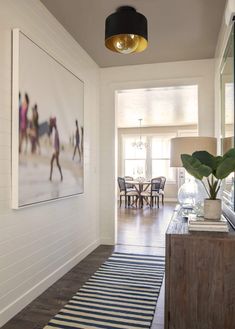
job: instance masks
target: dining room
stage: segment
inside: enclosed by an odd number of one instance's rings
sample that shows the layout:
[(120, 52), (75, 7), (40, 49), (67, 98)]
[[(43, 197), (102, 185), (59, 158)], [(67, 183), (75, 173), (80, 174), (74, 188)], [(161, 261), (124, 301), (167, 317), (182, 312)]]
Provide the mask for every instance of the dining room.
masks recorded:
[(165, 242), (165, 233), (169, 222), (170, 214), (176, 205), (178, 189), (185, 179), (185, 173), (183, 168), (170, 167), (170, 147), (172, 138), (182, 136), (198, 136), (198, 88), (197, 84), (173, 85), (153, 88), (120, 90), (116, 92), (117, 136), (118, 153), (117, 174), (116, 180), (117, 184), (117, 245), (128, 246), (158, 248), (164, 248)]

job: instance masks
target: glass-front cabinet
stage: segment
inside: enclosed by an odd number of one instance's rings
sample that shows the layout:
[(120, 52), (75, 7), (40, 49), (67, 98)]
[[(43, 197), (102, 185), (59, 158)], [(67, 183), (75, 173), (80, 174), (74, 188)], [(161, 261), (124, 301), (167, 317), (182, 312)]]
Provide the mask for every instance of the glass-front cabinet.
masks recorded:
[[(234, 25), (230, 34), (221, 65), (220, 76), (221, 107), (221, 150), (222, 154), (226, 153), (230, 148), (234, 147), (234, 103), (234, 61)], [(234, 173), (233, 173), (227, 177), (224, 184), (223, 197), (223, 206), (225, 214), (235, 223), (235, 214), (234, 191)]]

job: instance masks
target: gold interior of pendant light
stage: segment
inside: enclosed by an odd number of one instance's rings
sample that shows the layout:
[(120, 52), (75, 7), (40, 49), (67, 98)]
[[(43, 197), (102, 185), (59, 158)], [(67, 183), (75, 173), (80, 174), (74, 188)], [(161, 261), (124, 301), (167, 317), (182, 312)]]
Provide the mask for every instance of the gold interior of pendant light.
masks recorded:
[(115, 52), (117, 52), (125, 54), (129, 54), (135, 52), (140, 52), (146, 49), (148, 44), (148, 42), (144, 37), (133, 34), (118, 34), (107, 39), (105, 42), (106, 47)]

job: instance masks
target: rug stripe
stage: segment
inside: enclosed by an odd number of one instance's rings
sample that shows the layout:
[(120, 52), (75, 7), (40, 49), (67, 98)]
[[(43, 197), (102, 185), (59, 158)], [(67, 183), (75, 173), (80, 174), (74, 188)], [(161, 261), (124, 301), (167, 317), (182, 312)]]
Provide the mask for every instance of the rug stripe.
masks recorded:
[(137, 300), (133, 301), (133, 298), (130, 298), (130, 302), (127, 297), (123, 298), (111, 296), (98, 296), (94, 294), (95, 295), (88, 295), (84, 294), (82, 295), (76, 295), (78, 296), (74, 299), (78, 298), (76, 299), (81, 300), (90, 300), (103, 301), (107, 301), (111, 300), (113, 301), (122, 302), (126, 304), (129, 304), (134, 305), (132, 304), (141, 305), (155, 305), (155, 300), (149, 301), (145, 301)]
[[(133, 300), (133, 296), (125, 295), (126, 296), (116, 295), (116, 297), (113, 293), (112, 295), (103, 293), (96, 293), (84, 292), (80, 292), (76, 294), (77, 296), (96, 297), (100, 297), (110, 299), (110, 298), (113, 299), (125, 300), (129, 300), (127, 299)], [(149, 298), (151, 299), (145, 298), (137, 298), (136, 296), (135, 301), (137, 302), (141, 302), (139, 303), (145, 302), (149, 303), (153, 301), (155, 301), (156, 298)]]
[(158, 255), (149, 255), (143, 254), (133, 253), (135, 254), (131, 253), (125, 253), (117, 251), (115, 251), (112, 253), (112, 257), (114, 255), (121, 255), (124, 257), (122, 258), (127, 257), (138, 256), (147, 258), (151, 257), (152, 258), (164, 258), (164, 256)]
[(129, 269), (125, 269), (119, 270), (121, 269), (110, 268), (110, 269), (106, 267), (106, 268), (101, 267), (97, 272), (100, 273), (104, 273), (117, 275), (119, 274), (123, 275), (128, 274), (134, 277), (137, 276), (143, 278), (147, 278), (152, 279), (156, 277), (156, 273), (162, 274), (162, 270), (158, 271), (156, 270), (151, 274), (146, 274), (146, 271), (132, 271), (131, 274)]
[[(111, 264), (109, 263), (112, 262), (117, 265), (119, 265), (118, 264), (122, 266), (123, 265), (128, 266), (126, 265), (131, 266), (132, 264), (133, 268), (140, 268), (151, 269), (156, 268), (156, 261), (154, 261), (146, 263), (144, 261), (140, 262), (139, 262), (136, 260), (125, 260), (121, 261), (120, 259), (109, 259), (111, 260), (107, 262), (107, 264)], [(159, 262), (159, 266), (163, 266), (164, 264), (163, 262)]]
[[(144, 287), (149, 288), (147, 287), (153, 288), (156, 286), (152, 285), (145, 283), (145, 281), (140, 281), (136, 280), (136, 283), (131, 280), (129, 280), (125, 279), (125, 281), (116, 279), (100, 278), (95, 276), (91, 276), (93, 277), (88, 281), (91, 282), (103, 282), (118, 283), (122, 283), (122, 285), (129, 285), (129, 284), (133, 287), (141, 288)], [(155, 280), (161, 282), (160, 278)]]
[(133, 292), (122, 290), (116, 290), (109, 288), (102, 288), (102, 290), (101, 291), (99, 287), (84, 287), (79, 290), (88, 293), (97, 293), (111, 295), (109, 294), (116, 295), (125, 296), (142, 297), (150, 299), (154, 297), (157, 294), (148, 292), (148, 293), (137, 292)]
[(92, 278), (107, 280), (123, 281), (124, 278), (125, 280), (125, 282), (140, 282), (141, 284), (145, 283), (145, 285), (152, 284), (154, 285), (156, 282), (156, 280), (158, 281), (162, 281), (159, 279), (153, 280), (144, 279), (136, 277), (136, 279), (126, 275), (113, 276), (102, 274), (104, 275), (102, 275), (98, 273), (97, 274), (92, 276)]
[(92, 299), (87, 298), (83, 297), (82, 299), (77, 298), (79, 297), (74, 296), (72, 299), (85, 302), (92, 303), (96, 303), (102, 305), (111, 305), (114, 307), (119, 306), (117, 305), (122, 306), (136, 308), (144, 310), (147, 309), (151, 309), (152, 307), (151, 305), (137, 304), (133, 301), (132, 303), (126, 301), (125, 303), (123, 302), (115, 301), (115, 303), (112, 302), (114, 301), (104, 300)]
[(58, 324), (67, 325), (72, 327), (79, 328), (79, 325), (92, 325), (97, 327), (98, 328), (133, 328), (134, 325), (134, 328), (149, 328), (149, 324), (142, 324), (123, 322), (123, 323), (116, 321), (110, 321), (107, 323), (103, 318), (103, 322), (96, 319), (88, 320), (90, 319), (84, 319), (76, 320), (72, 319), (69, 317), (64, 317), (60, 319), (59, 315), (56, 316), (58, 317), (51, 320), (51, 321)]
[(140, 262), (146, 262), (144, 263), (152, 262), (156, 262), (156, 260), (160, 261), (164, 261), (164, 257), (163, 256), (161, 257), (159, 256), (156, 258), (157, 257), (147, 256), (148, 257), (144, 256), (143, 257), (136, 255), (131, 255), (125, 254), (127, 255), (121, 254), (117, 254), (113, 253), (109, 258), (108, 261), (115, 259), (120, 259), (122, 261), (138, 260)]
[(110, 256), (113, 257), (119, 257), (123, 259), (131, 258), (135, 258), (147, 260), (149, 259), (156, 260), (165, 260), (165, 256), (153, 255), (150, 256), (141, 254), (127, 254), (115, 252)]
[(82, 287), (85, 289), (94, 290), (98, 290), (102, 289), (104, 291), (109, 291), (114, 292), (119, 291), (123, 293), (135, 294), (142, 295), (151, 296), (155, 296), (156, 294), (156, 292), (155, 291), (151, 292), (152, 291), (143, 291), (138, 289), (134, 290), (130, 290), (126, 288), (127, 289), (120, 289), (120, 287), (118, 287), (112, 286), (111, 288), (107, 285), (102, 285), (102, 287), (98, 286), (90, 285), (86, 285), (86, 284)]
[(111, 264), (107, 263), (102, 267), (113, 269), (123, 270), (127, 270), (131, 269), (133, 271), (138, 271), (145, 272), (147, 274), (154, 274), (156, 270), (163, 269), (164, 269), (164, 266), (162, 265), (157, 266), (159, 267), (151, 268), (145, 268), (142, 266), (136, 266), (134, 267), (122, 264)]
[[(121, 284), (111, 284), (109, 285), (108, 283), (96, 282), (89, 281), (85, 284), (91, 286), (107, 287), (111, 287), (110, 286), (113, 288), (126, 289), (136, 291), (141, 291), (146, 292), (147, 288), (148, 287), (142, 288), (140, 287), (142, 286), (136, 286), (134, 287), (129, 285)], [(152, 287), (151, 291), (157, 291), (157, 288), (153, 289)], [(161, 286), (161, 283), (158, 284)]]
[(133, 298), (134, 295), (136, 298), (136, 300), (140, 300), (147, 301), (156, 300), (156, 297), (152, 297), (135, 294), (135, 295), (127, 293), (126, 294), (122, 293), (120, 293), (112, 292), (112, 294), (104, 292), (99, 290), (100, 291), (91, 291), (84, 289), (80, 289), (80, 293), (77, 293), (77, 295), (87, 295), (85, 296), (93, 295), (97, 295), (110, 297), (110, 294), (112, 298), (117, 296), (118, 297), (124, 297), (128, 299), (130, 298), (134, 299)]
[(148, 270), (140, 268), (135, 268), (135, 269), (128, 266), (111, 266), (107, 264), (106, 265), (101, 267), (101, 269), (111, 270), (126, 271), (130, 271), (131, 268), (131, 273), (144, 273), (146, 275), (156, 275), (156, 272), (164, 270), (164, 267), (159, 267), (152, 270)]
[[(154, 267), (155, 269), (156, 265), (156, 260), (148, 260), (148, 262), (143, 261), (145, 260), (131, 259), (123, 259), (123, 260), (120, 258), (113, 258), (111, 257), (108, 263), (112, 262), (111, 261), (115, 263), (113, 264), (121, 263), (119, 264), (131, 265), (135, 267), (142, 267), (146, 268), (150, 267), (150, 268)], [(165, 263), (159, 260), (159, 264), (162, 265)]]
[(44, 329), (56, 328), (59, 329), (93, 329), (97, 328), (104, 329), (139, 329), (143, 328), (150, 329), (164, 273), (164, 256), (150, 256), (135, 254), (117, 253), (116, 251), (99, 269), (83, 286), (49, 323)]
[(97, 301), (91, 301), (81, 300), (76, 302), (76, 301), (71, 300), (70, 303), (74, 305), (79, 305), (77, 304), (81, 303), (88, 306), (92, 305), (101, 306), (104, 308), (111, 307), (109, 308), (114, 308), (114, 309), (118, 307), (121, 309), (121, 308), (125, 310), (126, 309), (135, 310), (144, 311), (144, 312), (153, 310), (155, 308), (148, 307), (142, 308), (144, 307), (139, 307), (138, 305), (132, 306), (130, 304), (128, 305), (119, 304), (115, 303), (115, 304), (108, 303), (104, 303)]
[(164, 266), (161, 262), (158, 267), (154, 266), (150, 267), (142, 265), (133, 265), (133, 263), (131, 267), (131, 264), (119, 263), (115, 262), (115, 263), (106, 262), (108, 263), (105, 263), (105, 266), (110, 267), (116, 268), (114, 267), (121, 268), (132, 268), (134, 270), (144, 270), (148, 273), (149, 272), (153, 273), (152, 272), (155, 270), (162, 268), (164, 268)]
[(153, 283), (157, 282), (153, 279), (155, 278), (149, 278), (145, 276), (144, 278), (138, 275), (135, 275), (135, 276), (130, 273), (128, 276), (127, 273), (122, 273), (124, 274), (118, 273), (110, 273), (112, 274), (105, 272), (107, 273), (103, 273), (99, 271), (98, 270), (95, 276), (102, 277), (104, 278), (105, 277), (119, 278), (123, 279), (124, 278), (134, 281), (136, 279), (138, 281), (145, 281), (147, 283)]
[(92, 314), (83, 313), (75, 314), (71, 314), (67, 312), (59, 312), (55, 317), (56, 319), (60, 318), (68, 320), (68, 319), (74, 321), (80, 321), (80, 319), (89, 321), (98, 322), (109, 322), (117, 324), (123, 324), (127, 325), (129, 324), (146, 325), (150, 325), (149, 320), (144, 319), (146, 318), (140, 319), (135, 319), (131, 318), (127, 319), (121, 317), (101, 315), (97, 315), (95, 318)]
[[(64, 307), (68, 307), (67, 306), (70, 308), (79, 309), (82, 307), (92, 309), (103, 310), (108, 311), (106, 310), (111, 310), (112, 312), (119, 311), (130, 314), (140, 314), (139, 310), (135, 308), (134, 309), (127, 307), (122, 307), (116, 306), (114, 307), (109, 305), (105, 306), (95, 304), (97, 305), (88, 304), (83, 302), (73, 303), (75, 302), (70, 302)], [(143, 314), (152, 315), (153, 314), (153, 310), (145, 310), (140, 312)]]
[(129, 286), (122, 284), (124, 285), (116, 284), (108, 285), (107, 283), (103, 283), (87, 282), (86, 285), (94, 287), (107, 287), (112, 286), (112, 289), (128, 289), (129, 291), (148, 292), (154, 292), (156, 293), (161, 285), (161, 283), (159, 283), (159, 286), (154, 289), (149, 290), (148, 291), (146, 287), (144, 288), (140, 288), (136, 286), (134, 287), (129, 285)]
[(102, 310), (104, 309), (99, 310), (98, 308), (93, 309), (87, 308), (79, 307), (79, 312), (76, 307), (75, 309), (65, 306), (62, 310), (64, 313), (66, 309), (67, 314), (68, 313), (79, 314), (79, 313), (84, 311), (88, 314), (106, 315), (108, 316), (112, 314), (116, 316), (114, 317), (118, 317), (127, 319), (131, 318), (142, 319), (142, 318), (151, 320), (152, 316), (149, 314), (145, 314), (141, 313), (141, 315), (138, 313), (133, 312), (132, 315), (129, 311), (123, 312), (117, 311), (116, 309), (106, 310), (108, 309)]

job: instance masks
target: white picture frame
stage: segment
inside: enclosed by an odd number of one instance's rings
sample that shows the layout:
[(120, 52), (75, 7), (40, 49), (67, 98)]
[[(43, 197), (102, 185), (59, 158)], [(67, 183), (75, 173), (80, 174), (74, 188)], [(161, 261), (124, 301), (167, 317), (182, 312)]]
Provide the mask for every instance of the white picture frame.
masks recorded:
[(84, 193), (84, 82), (32, 39), (19, 29), (13, 29), (12, 77), (12, 208), (17, 209), (43, 202), (48, 202)]

